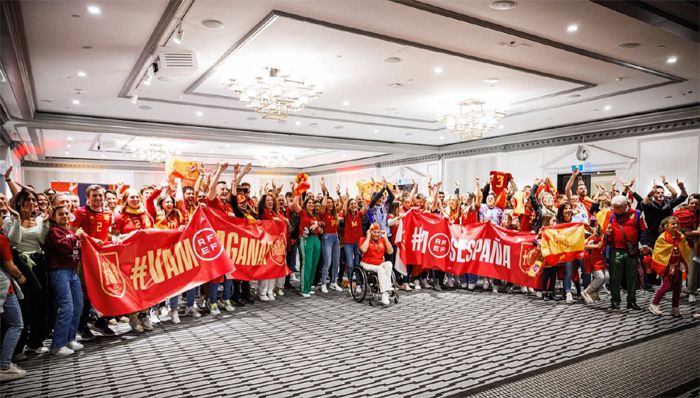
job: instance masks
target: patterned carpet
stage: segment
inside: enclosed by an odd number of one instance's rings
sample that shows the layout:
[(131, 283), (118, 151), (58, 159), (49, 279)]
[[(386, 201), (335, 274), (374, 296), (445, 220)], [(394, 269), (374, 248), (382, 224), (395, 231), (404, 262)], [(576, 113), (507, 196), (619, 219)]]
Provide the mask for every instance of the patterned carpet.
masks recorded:
[[(29, 374), (23, 379), (0, 385), (0, 397), (200, 397), (226, 396), (245, 397), (433, 397), (476, 394), (484, 396), (652, 396), (686, 383), (700, 373), (697, 321), (692, 320), (688, 304), (682, 305), (683, 319), (670, 317), (670, 297), (661, 303), (666, 315), (654, 318), (647, 310), (608, 312), (608, 296), (602, 294), (603, 302), (594, 305), (546, 303), (521, 294), (425, 290), (401, 294), (400, 302), (387, 308), (354, 303), (347, 292), (319, 293), (307, 300), (293, 293), (268, 303), (256, 302), (218, 320), (205, 316), (197, 320), (184, 317), (181, 325), (155, 324), (155, 330), (138, 337), (121, 324), (118, 337), (100, 337), (85, 343), (86, 349), (72, 357), (36, 356), (19, 363)], [(628, 352), (652, 352), (683, 343), (689, 355), (680, 356), (684, 362), (660, 361), (660, 369), (640, 365), (644, 360), (624, 355)], [(614, 373), (635, 365), (642, 376), (635, 380), (635, 390), (622, 388), (627, 381)], [(561, 390), (561, 386), (573, 381), (604, 384), (607, 390)], [(638, 292), (638, 303), (645, 309), (652, 296)], [(546, 378), (554, 369), (570, 367), (570, 372), (558, 372), (558, 379)], [(604, 382), (589, 369), (603, 368)], [(580, 361), (596, 361), (593, 366), (576, 366)], [(662, 377), (644, 377), (645, 372), (661, 373)]]

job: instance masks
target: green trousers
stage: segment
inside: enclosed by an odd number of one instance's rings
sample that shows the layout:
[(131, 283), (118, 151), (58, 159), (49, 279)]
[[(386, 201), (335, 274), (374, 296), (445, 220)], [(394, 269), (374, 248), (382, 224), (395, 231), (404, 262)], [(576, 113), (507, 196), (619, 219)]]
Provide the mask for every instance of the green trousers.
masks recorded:
[(632, 304), (636, 303), (636, 293), (638, 281), (637, 264), (638, 259), (627, 254), (626, 250), (622, 249), (610, 249), (610, 281), (611, 303), (621, 303), (620, 289), (623, 278), (626, 282), (627, 290), (627, 303)]
[(315, 275), (321, 252), (321, 244), (317, 235), (310, 235), (306, 238), (302, 237), (300, 241), (303, 257), (303, 266), (301, 274), (301, 293), (308, 294), (311, 289)]

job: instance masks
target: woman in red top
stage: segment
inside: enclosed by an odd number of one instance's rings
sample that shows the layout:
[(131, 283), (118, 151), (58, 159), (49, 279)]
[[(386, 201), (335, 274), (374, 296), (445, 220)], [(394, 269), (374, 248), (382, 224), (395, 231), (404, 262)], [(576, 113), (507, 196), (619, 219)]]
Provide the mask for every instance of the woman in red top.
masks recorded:
[(303, 297), (310, 298), (311, 291), (311, 287), (319, 259), (321, 249), (319, 237), (322, 231), (319, 218), (315, 211), (315, 201), (313, 195), (308, 192), (302, 206), (300, 195), (296, 195), (291, 206), (292, 211), (298, 213), (300, 218), (299, 233), (299, 238), (303, 256), (301, 278), (301, 293)]
[(389, 306), (389, 292), (393, 290), (391, 277), (393, 266), (390, 261), (384, 261), (384, 255), (393, 253), (394, 251), (385, 231), (381, 230), (379, 224), (375, 223), (370, 226), (365, 237), (360, 240), (360, 249), (363, 254), (360, 265), (366, 270), (377, 272), (380, 291), (382, 295), (382, 303)]
[(360, 210), (358, 207), (358, 201), (354, 198), (350, 198), (347, 203), (343, 218), (344, 218), (344, 248), (346, 259), (346, 269), (349, 283), (352, 276), (353, 267), (360, 265), (360, 257), (359, 242), (362, 236), (362, 220), (367, 210), (367, 206)]
[(337, 291), (342, 291), (342, 289), (337, 283), (339, 270), (340, 252), (340, 244), (338, 236), (338, 213), (343, 207), (342, 199), (336, 201), (330, 197), (326, 187), (324, 177), (321, 181), (322, 190), (324, 195), (321, 205), (320, 217), (322, 222), (323, 230), (321, 237), (321, 242), (323, 257), (323, 265), (321, 271), (321, 291), (328, 294), (328, 289), (326, 285), (328, 279), (329, 269), (331, 270), (330, 288)]
[[(267, 193), (262, 195), (259, 203), (257, 215), (262, 220), (281, 222), (286, 222), (286, 220), (280, 211), (280, 206), (276, 196), (274, 193)], [(280, 277), (280, 278), (261, 280), (258, 283), (258, 296), (261, 301), (275, 301), (275, 290), (279, 296), (284, 296), (284, 285), (285, 277)]]
[(596, 301), (600, 301), (598, 294), (600, 287), (609, 280), (609, 274), (604, 259), (605, 241), (602, 234), (602, 228), (597, 226), (594, 234), (589, 237), (584, 248), (585, 251), (583, 259), (584, 267), (584, 272), (591, 273), (592, 280), (588, 287), (581, 292), (581, 297), (585, 303), (590, 304)]

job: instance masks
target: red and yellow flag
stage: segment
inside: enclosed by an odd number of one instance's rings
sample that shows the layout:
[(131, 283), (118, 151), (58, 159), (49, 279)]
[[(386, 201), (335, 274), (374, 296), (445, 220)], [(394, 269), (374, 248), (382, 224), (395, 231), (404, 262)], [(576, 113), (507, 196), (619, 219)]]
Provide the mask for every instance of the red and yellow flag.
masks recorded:
[(581, 255), (584, 249), (585, 239), (585, 227), (583, 223), (566, 223), (553, 226), (543, 227), (541, 231), (540, 249), (547, 265), (554, 265), (564, 262), (572, 261)]
[(512, 175), (509, 173), (497, 171), (491, 171), (490, 174), (493, 177), (491, 181), (491, 189), (496, 196), (496, 202), (495, 206), (500, 208), (505, 209), (507, 202), (508, 185), (511, 179), (512, 179)]
[(651, 268), (659, 275), (664, 275), (664, 271), (668, 266), (674, 251), (676, 247), (681, 258), (680, 261), (685, 264), (689, 264), (691, 254), (691, 250), (683, 234), (679, 234), (680, 239), (675, 241), (668, 232), (665, 232), (657, 238), (652, 255)]

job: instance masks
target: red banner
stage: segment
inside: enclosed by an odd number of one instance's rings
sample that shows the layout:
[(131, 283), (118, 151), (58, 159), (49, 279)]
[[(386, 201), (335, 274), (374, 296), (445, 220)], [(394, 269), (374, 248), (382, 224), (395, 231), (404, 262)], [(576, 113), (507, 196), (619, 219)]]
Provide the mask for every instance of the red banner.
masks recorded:
[(282, 221), (260, 221), (250, 225), (247, 219), (232, 218), (220, 211), (207, 207), (204, 211), (226, 252), (236, 267), (231, 277), (240, 280), (259, 280), (272, 279), (288, 275), (290, 271), (286, 264), (286, 224)]
[(190, 222), (184, 231), (151, 229), (135, 231), (118, 244), (109, 244), (100, 246), (87, 236), (82, 239), (82, 261), (88, 293), (93, 306), (103, 315), (122, 315), (142, 310), (234, 270), (235, 266), (224, 252), (224, 248), (201, 209), (197, 209), (192, 217)]
[(406, 264), (413, 264), (413, 275), (428, 269), (437, 269), (456, 275), (468, 273), (507, 281), (522, 286), (537, 288), (541, 286), (540, 269), (530, 264), (530, 253), (534, 248), (535, 235), (530, 233), (511, 231), (488, 222), (472, 224), (465, 226), (451, 224), (441, 215), (421, 213), (412, 209), (403, 220), (403, 246), (401, 252), (401, 259)]

